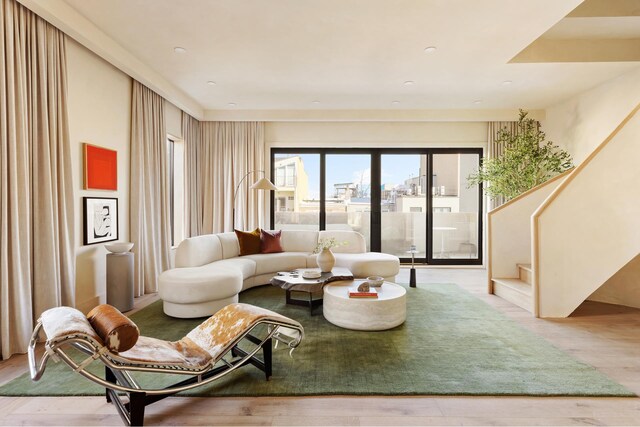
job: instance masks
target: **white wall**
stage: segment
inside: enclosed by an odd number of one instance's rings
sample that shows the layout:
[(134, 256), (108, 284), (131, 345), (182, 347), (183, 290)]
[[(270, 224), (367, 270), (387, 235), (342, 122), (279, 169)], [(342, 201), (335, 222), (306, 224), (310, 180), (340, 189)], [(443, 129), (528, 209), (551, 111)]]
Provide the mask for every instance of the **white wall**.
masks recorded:
[(547, 135), (547, 139), (553, 141), (564, 148), (572, 154), (576, 166), (580, 163), (599, 145), (603, 142), (618, 125), (633, 109), (640, 101), (640, 67), (630, 72), (606, 82), (592, 89), (551, 107), (546, 110), (546, 117), (542, 122), (542, 127)]
[(170, 102), (166, 100), (164, 102), (166, 130), (168, 134), (178, 139), (182, 139), (182, 110), (181, 110)]
[(447, 146), (485, 147), (487, 137), (487, 122), (267, 122), (265, 126), (265, 141), (268, 149), (275, 147), (305, 146), (310, 147), (324, 146), (333, 147), (415, 147), (428, 146), (432, 147)]
[[(68, 37), (67, 44), (68, 90), (68, 106), (72, 161), (74, 184), (76, 248), (76, 304), (79, 309), (86, 311), (99, 303), (106, 302), (106, 251), (103, 244), (83, 246), (83, 196), (118, 197), (119, 241), (129, 241), (129, 176), (131, 93), (132, 79)], [(82, 145), (83, 141), (117, 151), (118, 165), (118, 191), (83, 190), (83, 158)]]

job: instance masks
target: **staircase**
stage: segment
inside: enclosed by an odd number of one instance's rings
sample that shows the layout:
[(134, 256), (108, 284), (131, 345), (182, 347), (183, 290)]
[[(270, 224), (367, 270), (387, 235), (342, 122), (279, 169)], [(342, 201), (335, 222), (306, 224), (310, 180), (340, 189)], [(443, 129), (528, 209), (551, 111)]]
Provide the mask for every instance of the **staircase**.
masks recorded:
[(498, 296), (533, 313), (532, 270), (530, 264), (517, 264), (518, 274), (518, 278), (493, 278), (493, 293)]
[[(513, 199), (488, 213), (488, 291), (540, 317), (547, 318), (567, 317), (584, 301), (640, 253), (640, 170), (637, 166), (637, 160), (640, 156), (640, 105), (638, 105), (619, 125), (579, 166), (544, 183)], [(630, 279), (628, 285), (619, 291), (621, 299), (626, 294), (638, 300), (638, 295), (632, 293), (636, 281)]]

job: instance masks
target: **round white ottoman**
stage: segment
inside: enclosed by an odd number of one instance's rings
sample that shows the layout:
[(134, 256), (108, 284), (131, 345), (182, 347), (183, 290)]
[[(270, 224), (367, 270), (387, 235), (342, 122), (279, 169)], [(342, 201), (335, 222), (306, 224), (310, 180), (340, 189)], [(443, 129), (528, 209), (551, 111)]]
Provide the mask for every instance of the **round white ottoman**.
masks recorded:
[(349, 298), (348, 291), (349, 287), (358, 286), (362, 281), (341, 281), (332, 283), (324, 287), (323, 308), (324, 317), (334, 325), (348, 329), (372, 331), (390, 329), (402, 324), (406, 319), (406, 289), (394, 283), (386, 282), (378, 289), (378, 298)]
[(242, 288), (242, 273), (236, 269), (212, 266), (211, 268), (196, 267), (171, 269), (164, 272), (159, 276), (159, 296), (163, 301), (163, 311), (170, 316), (180, 318), (193, 318), (210, 316), (229, 304), (238, 302), (238, 294)]

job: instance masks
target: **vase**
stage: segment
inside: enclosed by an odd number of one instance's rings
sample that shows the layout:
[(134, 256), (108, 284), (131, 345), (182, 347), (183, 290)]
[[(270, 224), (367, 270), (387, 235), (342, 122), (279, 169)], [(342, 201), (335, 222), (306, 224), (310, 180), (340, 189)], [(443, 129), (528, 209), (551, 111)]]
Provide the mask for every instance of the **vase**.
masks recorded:
[(317, 256), (317, 263), (323, 273), (330, 272), (335, 264), (335, 258), (333, 254), (330, 249), (323, 249)]

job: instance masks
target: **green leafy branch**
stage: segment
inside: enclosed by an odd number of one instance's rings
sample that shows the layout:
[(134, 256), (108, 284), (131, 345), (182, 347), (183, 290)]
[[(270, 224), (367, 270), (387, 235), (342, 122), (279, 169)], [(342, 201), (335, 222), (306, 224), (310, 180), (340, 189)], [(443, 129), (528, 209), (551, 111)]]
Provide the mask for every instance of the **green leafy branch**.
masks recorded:
[(573, 167), (571, 155), (550, 141), (545, 141), (546, 135), (540, 128), (538, 122), (533, 119), (527, 117), (528, 113), (520, 109), (517, 132), (512, 133), (505, 128), (499, 130), (495, 141), (503, 147), (503, 155), (498, 157), (484, 160), (479, 170), (467, 177), (469, 187), (485, 183), (484, 191), (491, 198), (502, 196), (507, 200), (511, 199), (563, 172)]

